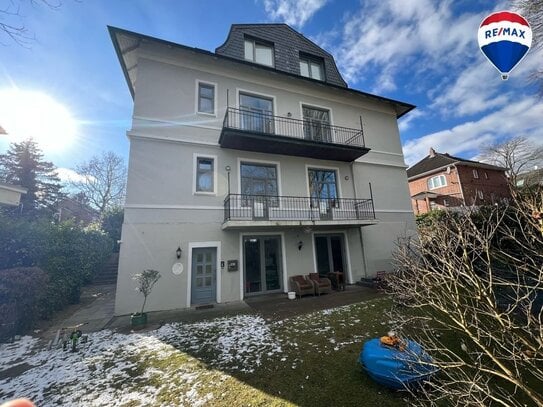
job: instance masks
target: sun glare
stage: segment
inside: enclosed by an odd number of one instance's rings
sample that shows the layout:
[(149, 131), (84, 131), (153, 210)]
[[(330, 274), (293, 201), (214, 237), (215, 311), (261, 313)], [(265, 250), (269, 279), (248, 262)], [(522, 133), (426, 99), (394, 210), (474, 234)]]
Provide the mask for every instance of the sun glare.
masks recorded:
[(0, 93), (0, 126), (5, 130), (10, 141), (20, 141), (28, 138), (32, 138), (37, 141), (41, 149), (45, 151), (60, 151), (68, 147), (76, 136), (77, 124), (65, 107), (46, 94), (35, 91), (26, 91), (18, 89), (2, 89)]

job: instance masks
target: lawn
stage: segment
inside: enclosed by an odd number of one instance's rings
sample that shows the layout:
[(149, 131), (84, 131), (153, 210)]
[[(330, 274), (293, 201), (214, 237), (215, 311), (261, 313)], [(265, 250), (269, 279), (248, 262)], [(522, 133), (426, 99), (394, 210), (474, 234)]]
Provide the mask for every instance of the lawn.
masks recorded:
[(391, 392), (373, 383), (361, 369), (357, 361), (362, 343), (367, 339), (386, 333), (389, 327), (386, 312), (390, 305), (389, 300), (382, 298), (361, 303), (322, 311), (277, 321), (267, 320), (258, 315), (242, 315), (187, 324), (172, 323), (150, 332), (125, 334), (103, 331), (89, 335), (89, 343), (82, 345), (78, 353), (39, 349), (37, 339), (26, 337), (13, 344), (0, 345), (0, 401), (16, 396), (27, 396), (42, 406), (64, 405), (93, 406), (113, 405), (130, 406), (162, 405), (167, 406), (295, 406), (403, 406), (408, 404), (404, 393)]

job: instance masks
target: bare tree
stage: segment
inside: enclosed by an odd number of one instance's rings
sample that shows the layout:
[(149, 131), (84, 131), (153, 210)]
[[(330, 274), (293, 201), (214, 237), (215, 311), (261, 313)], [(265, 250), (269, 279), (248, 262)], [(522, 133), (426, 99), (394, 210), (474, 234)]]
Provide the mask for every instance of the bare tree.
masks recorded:
[(2, 38), (5, 37), (14, 42), (20, 45), (25, 46), (34, 40), (34, 36), (24, 23), (24, 14), (22, 10), (24, 5), (36, 6), (43, 5), (51, 9), (58, 9), (62, 4), (61, 0), (7, 0), (0, 10), (0, 35), (0, 44), (6, 45)]
[(433, 359), (432, 363), (440, 372), (428, 381), (412, 402), (422, 405), (458, 405), (543, 406), (543, 274), (543, 190), (525, 191), (512, 206), (483, 208), (479, 213), (444, 213), (421, 226), (418, 239), (408, 239), (400, 244), (396, 256), (398, 273), (388, 279), (395, 299), (403, 305), (395, 307), (393, 314), (399, 333), (420, 342)]
[[(522, 15), (527, 19), (531, 27), (533, 35), (533, 47), (535, 51), (543, 48), (543, 0), (514, 0), (513, 5), (519, 12)], [(539, 83), (541, 93), (543, 96), (543, 66), (532, 74), (534, 80)]]
[(516, 185), (517, 176), (521, 173), (531, 170), (536, 165), (540, 165), (543, 161), (543, 146), (537, 146), (525, 137), (519, 136), (510, 139), (503, 142), (490, 145), (483, 147), (481, 155), (484, 160), (496, 165), (501, 166), (508, 169), (508, 174), (512, 186)]
[(127, 171), (123, 158), (110, 151), (102, 153), (100, 156), (94, 156), (88, 161), (77, 166), (75, 170), (82, 178), (78, 181), (72, 181), (71, 185), (80, 192), (84, 194), (88, 200), (89, 205), (98, 211), (101, 217), (106, 210), (123, 204), (125, 195), (125, 191)]

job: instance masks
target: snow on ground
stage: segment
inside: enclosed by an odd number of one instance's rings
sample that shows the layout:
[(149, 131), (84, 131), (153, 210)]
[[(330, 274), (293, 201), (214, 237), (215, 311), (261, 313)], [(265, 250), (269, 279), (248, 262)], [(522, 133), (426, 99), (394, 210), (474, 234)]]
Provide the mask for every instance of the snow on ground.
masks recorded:
[[(168, 324), (155, 331), (143, 334), (135, 333), (127, 335), (106, 331), (89, 334), (89, 343), (80, 345), (80, 350), (74, 353), (60, 349), (36, 349), (38, 340), (27, 336), (14, 344), (0, 344), (0, 373), (15, 362), (23, 362), (31, 368), (15, 377), (0, 380), (0, 401), (16, 396), (26, 396), (41, 406), (64, 405), (94, 406), (117, 405), (132, 402), (142, 405), (155, 405), (156, 398), (160, 391), (185, 389), (179, 400), (181, 405), (201, 406), (211, 399), (211, 394), (200, 394), (199, 387), (202, 371), (196, 366), (197, 359), (189, 358), (185, 353), (196, 355), (206, 353), (214, 367), (250, 372), (261, 363), (261, 356), (281, 353), (281, 349), (262, 317), (244, 315), (190, 324)], [(180, 354), (180, 350), (187, 359), (186, 363), (176, 366), (175, 372), (148, 366), (145, 362), (150, 358), (159, 363)]]
[[(151, 332), (124, 334), (106, 331), (89, 334), (89, 343), (80, 345), (80, 350), (74, 353), (60, 349), (47, 350), (38, 347), (38, 339), (25, 337), (13, 344), (0, 344), (0, 402), (13, 397), (28, 397), (41, 406), (64, 405), (68, 406), (139, 405), (184, 405), (197, 406), (209, 404), (213, 397), (208, 383), (221, 382), (229, 378), (228, 372), (253, 373), (266, 359), (296, 369), (302, 361), (299, 350), (313, 351), (311, 342), (301, 343), (309, 336), (327, 337), (326, 343), (318, 348), (317, 352), (332, 353), (351, 343), (364, 340), (367, 336), (366, 328), (358, 335), (343, 336), (337, 331), (346, 328), (349, 332), (361, 322), (348, 311), (366, 305), (352, 305), (273, 322), (268, 321), (257, 315), (243, 315), (193, 323), (171, 323)], [(2, 374), (9, 366), (25, 363), (14, 378)]]

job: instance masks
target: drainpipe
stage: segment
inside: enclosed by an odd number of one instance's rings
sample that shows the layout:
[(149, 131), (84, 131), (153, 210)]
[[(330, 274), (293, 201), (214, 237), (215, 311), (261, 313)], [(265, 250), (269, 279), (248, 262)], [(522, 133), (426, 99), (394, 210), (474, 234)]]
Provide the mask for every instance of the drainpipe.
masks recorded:
[[(364, 267), (364, 278), (367, 278), (367, 263), (364, 246), (362, 228), (363, 227), (359, 226), (358, 229), (360, 241), (361, 251)], [(351, 163), (351, 176), (352, 180), (355, 199), (358, 199), (359, 197), (357, 190), (354, 173), (354, 167), (355, 161), (354, 161), (352, 162)], [(351, 276), (352, 274), (352, 269), (351, 271)]]
[(460, 178), (459, 173), (459, 171), (456, 165), (453, 164), (453, 166), (455, 169), (457, 173), (458, 184), (459, 184), (461, 196), (464, 203), (464, 206), (466, 206), (466, 203), (463, 189)]

